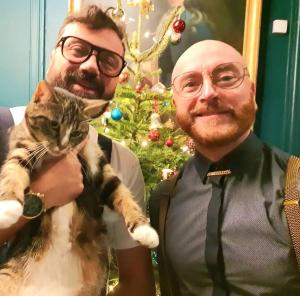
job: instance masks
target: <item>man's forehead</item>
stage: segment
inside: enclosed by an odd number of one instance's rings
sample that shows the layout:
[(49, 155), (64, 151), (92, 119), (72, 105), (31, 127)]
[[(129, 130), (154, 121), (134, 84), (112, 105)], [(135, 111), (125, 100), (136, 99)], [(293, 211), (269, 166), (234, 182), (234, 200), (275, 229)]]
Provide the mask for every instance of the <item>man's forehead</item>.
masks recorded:
[(123, 55), (124, 51), (123, 47), (122, 42), (117, 34), (113, 30), (108, 28), (100, 29), (90, 29), (84, 24), (79, 23), (75, 22), (66, 25), (62, 33), (62, 37), (67, 36), (72, 36), (80, 38), (96, 46), (106, 48), (119, 54)]
[(211, 70), (218, 65), (221, 64), (233, 62), (237, 62), (242, 63), (244, 66), (245, 64), (244, 60), (240, 53), (230, 46), (222, 42), (209, 40), (204, 42), (203, 41), (193, 45), (188, 50), (184, 52), (178, 60), (174, 68), (172, 76), (173, 78), (180, 74), (185, 72), (192, 71)]

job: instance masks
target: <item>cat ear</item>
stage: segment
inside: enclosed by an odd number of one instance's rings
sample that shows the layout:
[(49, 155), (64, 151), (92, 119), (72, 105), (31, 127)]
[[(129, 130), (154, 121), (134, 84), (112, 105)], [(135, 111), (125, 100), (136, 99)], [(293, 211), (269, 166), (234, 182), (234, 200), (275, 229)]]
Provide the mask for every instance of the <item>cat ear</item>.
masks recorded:
[(96, 118), (103, 114), (105, 111), (109, 103), (108, 101), (102, 100), (98, 99), (100, 100), (81, 99), (84, 103), (85, 107), (84, 108), (84, 114), (89, 118)]
[(32, 98), (33, 102), (38, 103), (45, 103), (52, 99), (53, 95), (53, 90), (51, 86), (44, 80), (43, 80), (38, 83), (38, 84)]

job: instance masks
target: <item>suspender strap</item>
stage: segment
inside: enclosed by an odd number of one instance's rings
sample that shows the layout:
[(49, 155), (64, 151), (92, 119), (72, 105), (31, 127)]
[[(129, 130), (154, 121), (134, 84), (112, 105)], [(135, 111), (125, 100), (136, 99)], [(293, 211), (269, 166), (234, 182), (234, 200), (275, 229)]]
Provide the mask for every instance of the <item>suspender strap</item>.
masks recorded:
[(298, 190), (298, 185), (300, 162), (300, 158), (291, 156), (288, 161), (286, 177), (285, 184), (285, 196), (283, 204), (284, 206), (284, 210), (286, 215), (293, 246), (296, 255), (297, 263), (300, 270), (300, 209), (299, 204), (300, 198)]
[(178, 292), (177, 290), (175, 277), (166, 254), (166, 240), (165, 242), (166, 230), (165, 232), (167, 216), (171, 198), (173, 197), (176, 184), (182, 175), (183, 169), (178, 174), (167, 180), (163, 191), (160, 197), (159, 202), (158, 231), (159, 229), (160, 244), (158, 250), (160, 280), (161, 294), (163, 296), (176, 296)]

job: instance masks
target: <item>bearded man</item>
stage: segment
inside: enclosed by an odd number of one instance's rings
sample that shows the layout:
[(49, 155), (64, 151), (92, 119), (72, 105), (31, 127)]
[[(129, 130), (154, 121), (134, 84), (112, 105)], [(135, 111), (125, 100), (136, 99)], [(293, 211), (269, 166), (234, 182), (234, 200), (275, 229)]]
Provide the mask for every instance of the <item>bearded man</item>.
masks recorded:
[(174, 184), (170, 187), (171, 181), (162, 182), (152, 195), (150, 201), (150, 216), (152, 225), (160, 232), (160, 242), (158, 253), (162, 296), (251, 295), (300, 295), (300, 278), (283, 207), (284, 195), (283, 191), (288, 155), (261, 142), (252, 131), (257, 106), (255, 100), (255, 85), (251, 80), (243, 57), (232, 47), (220, 41), (205, 40), (194, 44), (178, 60), (172, 73), (173, 102), (175, 106), (177, 121), (182, 128), (195, 142), (195, 155), (190, 158), (181, 170)]

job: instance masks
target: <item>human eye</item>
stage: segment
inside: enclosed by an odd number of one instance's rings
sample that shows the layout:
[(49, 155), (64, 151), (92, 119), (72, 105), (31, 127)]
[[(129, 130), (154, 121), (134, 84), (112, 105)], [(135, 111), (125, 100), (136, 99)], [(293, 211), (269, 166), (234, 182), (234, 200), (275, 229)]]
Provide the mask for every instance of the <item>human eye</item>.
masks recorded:
[(90, 50), (89, 46), (81, 42), (77, 41), (73, 42), (71, 42), (67, 44), (66, 44), (64, 49), (66, 50), (68, 54), (73, 56), (74, 57), (81, 57), (86, 56), (89, 54)]
[(114, 70), (119, 68), (120, 67), (122, 62), (121, 59), (117, 56), (111, 53), (107, 52), (102, 52), (102, 53), (99, 58), (99, 62), (100, 62), (102, 67), (103, 67), (107, 70)]
[(201, 81), (195, 77), (185, 77), (180, 83), (180, 89), (185, 92), (192, 92), (198, 89), (201, 85)]
[(213, 75), (213, 83), (218, 86), (223, 87), (230, 86), (236, 82), (240, 78), (238, 74), (237, 72), (231, 71), (226, 70), (228, 71), (222, 71), (217, 73)]

